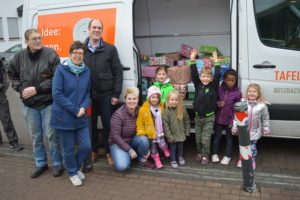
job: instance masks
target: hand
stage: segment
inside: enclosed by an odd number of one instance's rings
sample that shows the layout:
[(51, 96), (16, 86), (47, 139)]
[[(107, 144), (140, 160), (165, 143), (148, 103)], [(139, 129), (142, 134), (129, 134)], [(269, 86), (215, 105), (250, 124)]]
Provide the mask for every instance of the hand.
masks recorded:
[(234, 127), (230, 130), (232, 131), (232, 135), (237, 135), (237, 128)]
[(164, 135), (163, 131), (162, 133), (157, 134), (158, 137), (163, 137)]
[(267, 128), (265, 128), (263, 132), (263, 133), (264, 136), (268, 136), (270, 134), (270, 130)]
[(36, 95), (37, 91), (36, 93), (36, 88), (34, 87), (29, 87), (25, 88), (22, 92), (22, 98), (27, 99), (35, 95)]
[(116, 105), (117, 104), (119, 99), (113, 97), (111, 100), (111, 104), (114, 105)]
[(82, 107), (81, 107), (77, 115), (77, 117), (82, 117), (85, 113), (85, 109)]
[(191, 60), (195, 60), (197, 55), (197, 49), (193, 48), (191, 52), (190, 59)]
[(131, 159), (135, 159), (137, 156), (136, 152), (132, 149), (130, 149), (129, 152), (128, 152), (131, 158)]
[(219, 107), (221, 108), (224, 107), (225, 103), (224, 101), (217, 101), (218, 108)]

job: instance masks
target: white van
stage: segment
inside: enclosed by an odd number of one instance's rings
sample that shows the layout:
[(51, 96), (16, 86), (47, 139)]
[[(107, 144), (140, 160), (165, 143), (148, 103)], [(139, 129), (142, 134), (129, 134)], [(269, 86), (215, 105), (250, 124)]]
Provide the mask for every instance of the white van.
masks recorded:
[(87, 36), (87, 22), (93, 18), (100, 18), (104, 23), (104, 40), (116, 44), (121, 61), (124, 66), (124, 87), (131, 85), (141, 86), (141, 79), (138, 53), (152, 55), (157, 52), (171, 52), (178, 51), (181, 44), (187, 44), (194, 47), (198, 47), (202, 44), (209, 44), (218, 47), (223, 54), (231, 57), (231, 67), (238, 70), (240, 86), (244, 94), (248, 84), (254, 82), (259, 83), (262, 87), (263, 94), (271, 104), (269, 108), (271, 120), (271, 136), (276, 137), (300, 138), (300, 0), (183, 0), (71, 0), (24, 0), (23, 33), (26, 29), (34, 27), (39, 29), (43, 36), (44, 44), (55, 49), (62, 58), (67, 57), (68, 47), (73, 40), (84, 40)]

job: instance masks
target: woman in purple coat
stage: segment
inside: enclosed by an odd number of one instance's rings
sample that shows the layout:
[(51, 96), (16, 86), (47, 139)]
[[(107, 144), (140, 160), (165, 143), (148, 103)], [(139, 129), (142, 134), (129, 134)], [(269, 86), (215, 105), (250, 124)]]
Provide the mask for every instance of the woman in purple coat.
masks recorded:
[(222, 160), (221, 159), (221, 164), (228, 165), (231, 159), (233, 141), (233, 137), (231, 131), (233, 123), (234, 111), (234, 104), (240, 100), (242, 96), (237, 83), (237, 73), (234, 69), (230, 69), (224, 73), (224, 81), (219, 88), (218, 93), (218, 102), (217, 100), (218, 108), (216, 113), (215, 126), (215, 133), (213, 139), (213, 149), (212, 162), (219, 162), (219, 150), (220, 142), (222, 138), (222, 130), (225, 129), (226, 133), (226, 142), (224, 156)]

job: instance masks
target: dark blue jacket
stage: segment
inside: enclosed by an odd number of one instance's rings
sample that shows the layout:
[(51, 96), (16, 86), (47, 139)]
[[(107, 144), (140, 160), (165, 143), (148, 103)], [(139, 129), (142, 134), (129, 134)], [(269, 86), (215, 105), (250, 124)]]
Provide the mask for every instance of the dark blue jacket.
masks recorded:
[(58, 66), (54, 76), (52, 89), (53, 103), (52, 107), (51, 126), (56, 129), (65, 130), (74, 130), (86, 127), (88, 126), (88, 119), (86, 115), (79, 118), (78, 119), (77, 115), (81, 107), (84, 107), (86, 111), (90, 102), (90, 71), (88, 67), (85, 67), (84, 71), (77, 75), (70, 71), (69, 67), (67, 65), (65, 61), (64, 63)]

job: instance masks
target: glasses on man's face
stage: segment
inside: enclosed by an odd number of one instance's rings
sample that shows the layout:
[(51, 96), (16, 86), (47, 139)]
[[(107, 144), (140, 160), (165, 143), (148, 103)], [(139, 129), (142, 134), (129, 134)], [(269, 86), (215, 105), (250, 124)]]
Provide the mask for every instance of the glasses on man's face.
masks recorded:
[(84, 53), (82, 52), (72, 52), (71, 54), (75, 56), (83, 56)]
[(34, 37), (29, 40), (36, 41), (41, 41), (42, 39), (42, 37)]

